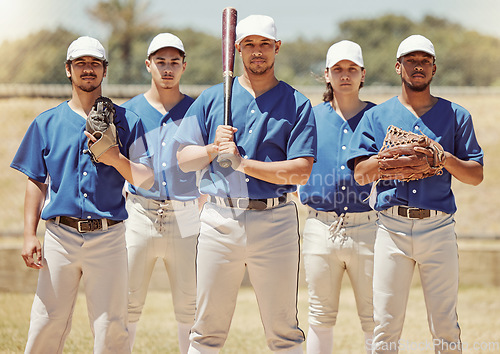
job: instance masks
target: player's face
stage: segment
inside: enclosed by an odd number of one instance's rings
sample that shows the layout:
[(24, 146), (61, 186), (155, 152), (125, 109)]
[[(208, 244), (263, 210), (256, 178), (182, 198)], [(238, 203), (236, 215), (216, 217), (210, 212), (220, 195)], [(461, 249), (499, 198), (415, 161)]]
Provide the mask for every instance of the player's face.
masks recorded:
[(356, 93), (359, 91), (361, 83), (364, 82), (366, 71), (355, 63), (349, 60), (342, 60), (331, 67), (325, 70), (325, 76), (326, 82), (332, 85), (334, 92), (339, 93)]
[(167, 47), (159, 50), (146, 60), (146, 65), (148, 72), (152, 74), (152, 79), (156, 85), (164, 89), (170, 89), (179, 86), (180, 79), (186, 68), (186, 64), (181, 54), (177, 48)]
[(429, 86), (436, 71), (436, 66), (434, 63), (434, 57), (424, 52), (413, 52), (401, 58), (399, 62), (396, 63), (396, 71), (401, 77), (402, 82), (404, 83), (406, 87), (414, 91), (419, 92), (426, 90)]
[(70, 65), (66, 65), (66, 71), (67, 77), (71, 78), (72, 84), (79, 89), (86, 92), (92, 92), (101, 86), (102, 81), (106, 74), (106, 70), (103, 61), (90, 56), (85, 56), (73, 60)]
[(244, 67), (246, 71), (255, 75), (262, 75), (274, 70), (275, 57), (279, 51), (281, 43), (280, 41), (276, 41), (257, 35), (252, 35), (243, 39), (236, 47), (241, 56)]

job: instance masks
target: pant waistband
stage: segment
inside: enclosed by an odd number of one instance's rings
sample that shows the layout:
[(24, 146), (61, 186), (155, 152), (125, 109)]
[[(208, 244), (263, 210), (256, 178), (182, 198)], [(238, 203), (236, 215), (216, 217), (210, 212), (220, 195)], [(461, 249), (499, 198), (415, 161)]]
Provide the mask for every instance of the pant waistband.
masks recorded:
[(190, 206), (197, 206), (197, 199), (190, 200), (186, 201), (182, 201), (170, 199), (164, 200), (156, 200), (133, 194), (129, 194), (129, 198), (134, 202), (140, 203), (144, 208), (149, 209), (163, 209), (172, 210)]
[(445, 213), (441, 211), (417, 208), (405, 206), (395, 206), (382, 211), (389, 214), (401, 216), (410, 219), (422, 219), (440, 215), (444, 215)]
[(324, 223), (330, 223), (342, 217), (345, 223), (357, 224), (361, 224), (366, 222), (373, 221), (377, 219), (377, 211), (373, 210), (364, 212), (354, 213), (344, 213), (340, 214), (340, 215), (333, 211), (329, 212), (325, 211), (319, 211), (309, 206), (309, 217), (313, 217)]
[(208, 201), (217, 205), (227, 207), (246, 210), (263, 210), (272, 208), (286, 203), (291, 200), (288, 194), (278, 197), (274, 198), (260, 199), (238, 198), (225, 198), (217, 196), (209, 195)]
[(52, 219), (55, 223), (63, 224), (71, 227), (75, 229), (80, 233), (84, 233), (89, 232), (101, 230), (106, 226), (111, 226), (123, 222), (123, 220), (113, 220), (104, 218), (102, 219), (81, 219), (65, 216), (59, 216)]

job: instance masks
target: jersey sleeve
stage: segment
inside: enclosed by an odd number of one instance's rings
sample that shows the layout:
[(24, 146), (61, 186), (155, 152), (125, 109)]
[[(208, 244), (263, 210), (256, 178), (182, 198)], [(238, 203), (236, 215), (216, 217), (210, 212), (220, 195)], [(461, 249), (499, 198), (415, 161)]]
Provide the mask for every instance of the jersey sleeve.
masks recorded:
[(297, 109), (297, 115), (298, 119), (290, 134), (287, 146), (287, 158), (288, 160), (300, 157), (313, 157), (315, 162), (317, 155), (317, 133), (314, 113), (310, 101), (306, 99)]
[(369, 156), (377, 154), (379, 149), (377, 148), (374, 128), (372, 124), (372, 117), (370, 109), (369, 111), (365, 112), (354, 132), (351, 138), (349, 146), (349, 151), (347, 161), (347, 167), (354, 171), (354, 162), (356, 158), (365, 156)]
[[(129, 126), (129, 131), (126, 136), (122, 133), (125, 140), (125, 155), (130, 161), (143, 164), (153, 169), (153, 166), (151, 160), (151, 151), (149, 150), (144, 127), (138, 116), (130, 110), (125, 110), (125, 116)], [(119, 127), (118, 130), (120, 132)]]
[(470, 113), (466, 112), (462, 120), (458, 126), (458, 130), (455, 135), (455, 148), (454, 155), (458, 158), (464, 160), (471, 160), (476, 161), (483, 165), (483, 158), (484, 154), (482, 148), (480, 147), (476, 137), (472, 119)]
[(178, 142), (181, 145), (197, 145), (204, 146), (208, 144), (208, 135), (205, 124), (205, 118), (206, 114), (203, 94), (198, 97), (187, 111), (174, 136), (174, 140)]
[(35, 119), (29, 127), (10, 166), (26, 175), (30, 178), (38, 182), (45, 183), (48, 176), (47, 167), (43, 156), (49, 153), (47, 146), (46, 146), (44, 137), (40, 129), (36, 119)]

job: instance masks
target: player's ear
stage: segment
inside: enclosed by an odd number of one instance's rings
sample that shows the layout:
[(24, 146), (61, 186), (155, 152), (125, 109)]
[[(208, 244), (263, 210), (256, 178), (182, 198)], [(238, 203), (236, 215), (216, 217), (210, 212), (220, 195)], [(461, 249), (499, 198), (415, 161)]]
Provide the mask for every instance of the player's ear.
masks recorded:
[(400, 75), (401, 75), (401, 64), (398, 60), (395, 65), (395, 69), (397, 74)]
[(235, 48), (239, 53), (241, 57), (241, 48), (239, 43), (235, 43)]
[(71, 65), (67, 63), (65, 64), (65, 68), (66, 76), (69, 78), (71, 78), (72, 74), (71, 76)]
[(362, 76), (361, 77), (361, 82), (364, 83), (366, 75), (366, 69), (363, 68), (361, 72)]
[(152, 62), (148, 59), (145, 60), (145, 65), (148, 72), (151, 72), (151, 67), (150, 69), (151, 63)]
[(324, 76), (326, 83), (330, 83), (329, 72), (329, 68), (326, 68), (324, 72)]
[(275, 54), (277, 55), (280, 49), (281, 45), (281, 41), (279, 40), (280, 41), (275, 41)]
[(436, 64), (433, 64), (433, 68), (432, 75), (434, 76), (436, 74), (437, 68)]

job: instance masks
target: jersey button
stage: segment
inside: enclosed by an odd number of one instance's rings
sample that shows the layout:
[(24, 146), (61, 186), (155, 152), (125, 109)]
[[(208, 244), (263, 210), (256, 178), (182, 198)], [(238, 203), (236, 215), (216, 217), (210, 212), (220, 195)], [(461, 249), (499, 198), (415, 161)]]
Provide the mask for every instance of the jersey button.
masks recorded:
[(346, 146), (342, 146), (342, 150), (346, 150)]
[(246, 155), (242, 158), (247, 159), (248, 159), (248, 155)]
[(83, 172), (83, 176), (87, 176), (88, 173), (87, 172)]
[(251, 111), (252, 114), (256, 112), (255, 111), (253, 108)]
[(166, 142), (162, 142), (162, 146), (166, 146)]
[(244, 180), (248, 183), (250, 181), (249, 178), (247, 178)]
[(416, 188), (415, 190), (414, 188), (412, 191), (413, 194), (416, 194), (417, 192)]
[(340, 170), (344, 170), (345, 168), (345, 166), (343, 164), (340, 168), (342, 169)]
[(163, 165), (161, 166), (166, 167), (167, 164), (165, 162), (161, 164)]
[(251, 128), (249, 131), (249, 134), (253, 133), (252, 132)]
[(348, 209), (348, 207), (346, 205), (344, 208), (344, 211), (347, 211)]
[(87, 216), (87, 219), (91, 219), (91, 216)]
[(166, 186), (167, 183), (164, 181), (162, 183), (163, 186)]
[(341, 188), (342, 190), (346, 190), (346, 186), (342, 186)]
[(168, 124), (165, 122), (161, 125), (166, 126)]
[(87, 193), (84, 193), (83, 195), (86, 199), (88, 195), (87, 194)]
[(348, 130), (346, 129), (343, 130), (344, 133), (348, 133)]

